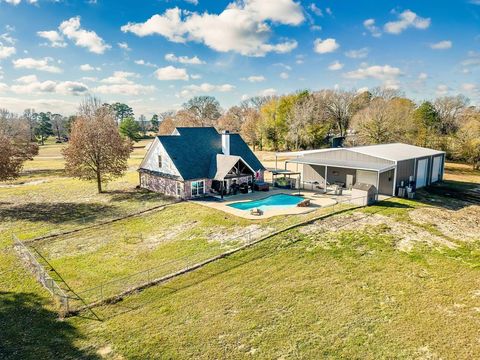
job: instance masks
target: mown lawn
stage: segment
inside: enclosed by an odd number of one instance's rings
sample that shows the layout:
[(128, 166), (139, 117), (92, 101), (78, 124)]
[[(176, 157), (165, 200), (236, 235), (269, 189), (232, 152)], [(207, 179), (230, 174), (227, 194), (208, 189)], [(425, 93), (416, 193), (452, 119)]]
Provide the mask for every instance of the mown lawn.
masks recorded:
[[(248, 250), (166, 283), (125, 298), (117, 304), (95, 309), (102, 322), (80, 317), (58, 321), (48, 293), (24, 270), (11, 249), (10, 234), (14, 232), (24, 239), (90, 224), (168, 201), (156, 195), (135, 191), (136, 171), (143, 149), (138, 149), (126, 176), (111, 183), (106, 194), (96, 195), (95, 185), (64, 177), (59, 145), (47, 145), (36, 160), (27, 164), (28, 173), (9, 187), (0, 188), (0, 359), (160, 359), (274, 358), (283, 359), (340, 358), (416, 358), (473, 359), (480, 351), (480, 239), (474, 237), (479, 224), (475, 222), (479, 207), (436, 195), (424, 195), (421, 202), (395, 199), (361, 210), (350, 211), (274, 237)], [(191, 255), (200, 249), (214, 253), (236, 244), (228, 236), (233, 232), (248, 229), (276, 229), (297, 221), (300, 217), (285, 217), (253, 222), (236, 218), (195, 204), (184, 203), (100, 228), (87, 229), (75, 235), (39, 243), (39, 247), (68, 280), (80, 289), (88, 283), (114, 278), (184, 254)], [(480, 182), (480, 176), (461, 166), (447, 177), (455, 187), (466, 181), (469, 189)], [(469, 214), (462, 232), (462, 214)], [(442, 215), (442, 224), (429, 214)], [(406, 241), (410, 246), (408, 251), (401, 249)], [(79, 218), (89, 216), (85, 224)]]

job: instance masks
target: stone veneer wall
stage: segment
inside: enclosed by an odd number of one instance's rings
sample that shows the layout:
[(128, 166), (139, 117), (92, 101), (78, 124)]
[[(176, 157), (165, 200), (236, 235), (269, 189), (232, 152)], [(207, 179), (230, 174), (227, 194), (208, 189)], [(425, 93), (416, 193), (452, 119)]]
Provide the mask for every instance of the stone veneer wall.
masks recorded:
[(140, 187), (156, 192), (164, 194), (168, 196), (179, 197), (183, 197), (177, 195), (177, 183), (183, 183), (176, 180), (165, 177), (160, 176), (147, 173), (140, 173)]

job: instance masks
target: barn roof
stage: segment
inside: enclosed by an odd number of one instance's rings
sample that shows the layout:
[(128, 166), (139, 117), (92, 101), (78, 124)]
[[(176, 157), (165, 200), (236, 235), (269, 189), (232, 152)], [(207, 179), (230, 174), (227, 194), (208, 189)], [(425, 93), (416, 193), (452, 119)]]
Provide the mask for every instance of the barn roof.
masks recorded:
[[(216, 160), (216, 154), (222, 154), (222, 147), (221, 136), (214, 127), (178, 127), (173, 135), (167, 135), (157, 136), (159, 140), (171, 158), (175, 166), (184, 180), (191, 180), (205, 178), (210, 178), (211, 162)], [(250, 167), (256, 171), (265, 169), (255, 155), (248, 146), (238, 134), (230, 134), (230, 155), (241, 157)]]
[(394, 161), (398, 161), (418, 158), (436, 155), (444, 154), (444, 152), (422, 147), (400, 143), (393, 143), (389, 144), (384, 144), (346, 148), (344, 149), (363, 154), (385, 159)]

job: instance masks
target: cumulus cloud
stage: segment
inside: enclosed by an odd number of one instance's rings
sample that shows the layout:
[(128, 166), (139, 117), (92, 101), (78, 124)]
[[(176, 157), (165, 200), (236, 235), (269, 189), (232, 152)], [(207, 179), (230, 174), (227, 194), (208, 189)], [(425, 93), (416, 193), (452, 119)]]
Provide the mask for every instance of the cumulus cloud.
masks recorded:
[(252, 75), (245, 79), (246, 80), (252, 83), (262, 82), (266, 80), (267, 79), (263, 76), (258, 76)]
[(373, 66), (363, 66), (356, 70), (345, 73), (343, 76), (348, 79), (355, 80), (374, 79), (383, 81), (383, 87), (393, 89), (399, 89), (398, 77), (403, 74), (399, 68), (388, 65), (379, 66), (378, 64)]
[(272, 32), (270, 24), (299, 25), (304, 21), (303, 9), (300, 4), (291, 0), (244, 0), (230, 3), (220, 14), (201, 13), (183, 11), (178, 8), (167, 9), (162, 15), (156, 14), (143, 23), (128, 23), (120, 28), (125, 32), (131, 32), (139, 36), (144, 36), (158, 34), (173, 42), (184, 43), (190, 41), (202, 43), (214, 50), (221, 52), (233, 51), (248, 56), (263, 56), (269, 52), (286, 53), (297, 47), (297, 41), (289, 40), (276, 44), (268, 43)]
[(7, 58), (15, 54), (16, 52), (16, 51), (15, 47), (11, 46), (4, 46), (1, 42), (0, 44), (0, 60)]
[(336, 41), (336, 40), (332, 38), (328, 38), (324, 40), (323, 40), (319, 38), (314, 41), (314, 50), (315, 52), (320, 54), (329, 53), (336, 51), (340, 46)]
[(348, 58), (361, 59), (367, 57), (369, 52), (369, 48), (365, 47), (360, 49), (354, 50), (350, 50), (346, 52), (345, 51), (345, 56), (350, 57)]
[(87, 72), (88, 71), (92, 71), (97, 70), (95, 71), (99, 71), (102, 69), (99, 67), (95, 67), (89, 64), (83, 64), (81, 65), (80, 66), (80, 70)]
[(108, 49), (112, 47), (105, 43), (106, 42), (93, 31), (82, 29), (79, 15), (62, 22), (59, 27), (61, 33), (69, 39), (73, 41), (78, 46), (87, 48), (90, 52), (98, 54), (102, 54)]
[(453, 44), (452, 41), (448, 40), (444, 40), (436, 43), (431, 44), (430, 47), (435, 50), (444, 50), (452, 48)]
[(363, 23), (364, 27), (370, 32), (372, 36), (376, 37), (380, 37), (382, 35), (381, 30), (377, 27), (375, 23), (375, 19), (369, 18), (371, 19), (366, 19)]
[(168, 66), (157, 69), (154, 74), (158, 80), (166, 81), (171, 80), (182, 80), (186, 81), (189, 80), (189, 76), (185, 68), (177, 68), (173, 66)]
[[(10, 4), (15, 6), (19, 5), (22, 1), (23, 0), (3, 0), (5, 3)], [(27, 0), (26, 3), (31, 4), (35, 4), (39, 1), (37, 0)]]
[(446, 96), (449, 92), (450, 88), (445, 84), (439, 84), (436, 88), (436, 95), (439, 96)]
[(277, 94), (277, 90), (274, 88), (268, 88), (259, 92), (259, 95), (262, 96), (275, 96)]
[(285, 72), (283, 72), (279, 74), (280, 78), (284, 79), (285, 80), (289, 78), (289, 73)]
[(400, 34), (405, 30), (409, 28), (426, 29), (430, 26), (431, 22), (431, 18), (423, 18), (419, 16), (415, 13), (410, 10), (406, 10), (399, 14), (398, 15), (398, 21), (387, 22), (384, 27), (385, 31), (392, 34)]
[(109, 77), (105, 78), (101, 80), (102, 85), (95, 87), (94, 91), (101, 94), (139, 95), (150, 93), (156, 90), (154, 86), (148, 86), (139, 84), (133, 81), (132, 78), (139, 78), (138, 74), (132, 72), (120, 71), (116, 71)]
[(133, 82), (130, 78), (137, 78), (138, 74), (132, 72), (120, 71), (115, 71), (112, 76), (105, 78), (101, 80), (102, 83), (113, 84), (133, 84)]
[(339, 62), (340, 61), (336, 61), (332, 63), (328, 66), (328, 69), (332, 71), (336, 71), (341, 70), (344, 66), (345, 65)]
[(57, 81), (47, 80), (42, 82), (34, 75), (26, 75), (15, 80), (16, 84), (12, 85), (10, 90), (18, 94), (29, 94), (52, 93), (67, 95), (80, 95), (88, 91), (88, 87), (84, 84), (80, 82), (69, 81), (55, 82)]
[(128, 51), (130, 51), (131, 50), (128, 44), (129, 43), (124, 42), (121, 42), (117, 43), (118, 47), (123, 50)]
[(54, 73), (61, 73), (62, 69), (50, 63), (54, 60), (51, 58), (46, 57), (42, 59), (26, 58), (20, 58), (12, 61), (14, 67), (17, 68), (32, 69), (49, 72)]
[(158, 67), (154, 64), (149, 62), (144, 61), (146, 60), (140, 59), (138, 60), (134, 60), (135, 64), (149, 67)]
[(196, 56), (190, 58), (187, 56), (180, 56), (178, 58), (175, 54), (171, 53), (165, 55), (165, 60), (172, 62), (178, 62), (184, 64), (189, 64), (194, 65), (205, 64), (205, 62), (201, 60)]
[(177, 95), (181, 97), (190, 97), (196, 94), (201, 93), (205, 94), (215, 92), (230, 92), (236, 87), (230, 84), (226, 84), (216, 85), (208, 83), (203, 83), (199, 85), (188, 85), (183, 87), (181, 92)]
[(49, 30), (51, 31), (38, 31), (37, 34), (40, 37), (45, 39), (49, 41), (49, 43), (44, 43), (41, 45), (49, 46), (55, 48), (62, 48), (67, 46), (67, 44), (64, 40), (63, 36), (61, 34), (54, 30)]

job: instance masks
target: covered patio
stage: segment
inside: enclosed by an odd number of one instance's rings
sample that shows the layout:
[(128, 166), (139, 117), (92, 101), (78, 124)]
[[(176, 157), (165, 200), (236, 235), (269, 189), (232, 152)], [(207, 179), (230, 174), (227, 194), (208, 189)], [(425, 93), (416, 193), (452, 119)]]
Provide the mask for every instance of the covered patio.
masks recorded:
[(250, 189), (253, 192), (253, 181), (255, 178), (255, 171), (243, 161), (241, 157), (237, 156), (217, 154), (215, 161), (212, 161), (212, 167), (210, 171), (211, 176), (213, 179), (211, 188), (219, 194), (223, 200), (224, 195), (231, 194), (236, 194), (237, 192), (248, 193)]

